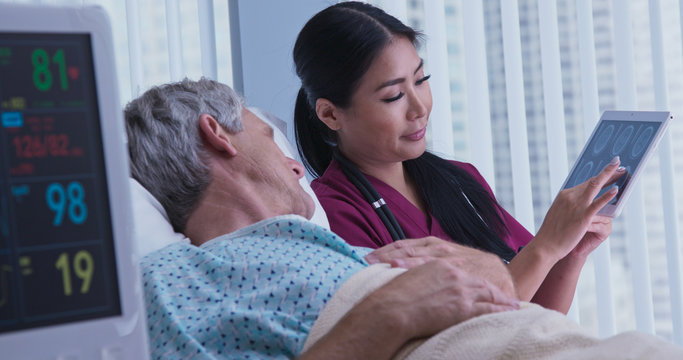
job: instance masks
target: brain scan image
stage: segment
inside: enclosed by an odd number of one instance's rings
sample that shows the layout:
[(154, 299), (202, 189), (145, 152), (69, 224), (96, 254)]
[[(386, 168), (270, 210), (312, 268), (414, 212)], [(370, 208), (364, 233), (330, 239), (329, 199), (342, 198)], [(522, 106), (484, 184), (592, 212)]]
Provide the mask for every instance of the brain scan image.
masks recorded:
[[(645, 154), (649, 144), (655, 136), (660, 125), (652, 122), (634, 121), (604, 120), (600, 124), (594, 135), (590, 140), (566, 183), (565, 188), (576, 186), (596, 175), (616, 156), (620, 157), (621, 165), (626, 168), (627, 174), (618, 180), (614, 185), (619, 186), (620, 190), (614, 202), (621, 196), (621, 190), (630, 180), (635, 170)], [(604, 193), (605, 189), (599, 193)]]
[(632, 135), (634, 130), (634, 126), (626, 126), (621, 132), (618, 136), (616, 140), (612, 149), (612, 156), (616, 156), (621, 153), (628, 143)]
[(638, 158), (642, 156), (648, 144), (651, 140), (655, 132), (655, 126), (651, 126), (643, 130), (637, 138), (632, 148), (631, 153), (632, 158)]
[(596, 146), (593, 147), (593, 153), (596, 155), (600, 154), (605, 148), (608, 143), (614, 132), (615, 126), (610, 125), (603, 128), (599, 134), (596, 142)]
[(584, 163), (580, 169), (577, 174), (576, 181), (578, 182), (573, 183), (572, 186), (575, 186), (580, 184), (581, 183), (580, 179), (587, 178), (591, 177), (593, 170), (594, 165), (593, 161), (587, 161), (589, 162)]

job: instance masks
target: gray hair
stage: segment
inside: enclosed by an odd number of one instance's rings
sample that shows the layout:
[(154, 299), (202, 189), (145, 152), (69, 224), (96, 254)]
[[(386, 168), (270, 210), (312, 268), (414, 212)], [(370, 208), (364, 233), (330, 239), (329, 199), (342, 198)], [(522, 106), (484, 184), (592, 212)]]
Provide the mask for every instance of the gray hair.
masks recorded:
[(196, 207), (211, 179), (207, 162), (208, 154), (202, 144), (198, 120), (201, 114), (212, 115), (230, 134), (242, 131), (241, 115), (243, 100), (236, 92), (226, 85), (204, 78), (194, 82), (186, 78), (180, 82), (167, 84), (151, 88), (138, 98), (130, 102), (124, 110), (132, 177), (154, 195), (164, 208), (175, 231), (183, 231), (190, 214)]

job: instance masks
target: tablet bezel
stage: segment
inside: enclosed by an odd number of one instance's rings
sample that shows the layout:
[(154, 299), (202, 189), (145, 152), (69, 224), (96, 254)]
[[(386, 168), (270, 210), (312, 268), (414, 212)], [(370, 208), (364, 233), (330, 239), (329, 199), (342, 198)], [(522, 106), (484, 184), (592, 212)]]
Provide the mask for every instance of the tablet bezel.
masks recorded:
[[(672, 117), (669, 111), (605, 111), (600, 118), (570, 171), (561, 189), (565, 189), (580, 165), (589, 145), (597, 135), (597, 131), (602, 123), (609, 120), (627, 122), (631, 121), (636, 122), (646, 122), (659, 123), (660, 125), (657, 131), (651, 139), (637, 167), (629, 174), (630, 178), (624, 187), (619, 190), (619, 197), (615, 203), (605, 205), (597, 214), (610, 217), (615, 218), (621, 213), (622, 209), (639, 178), (648, 160), (657, 146), (666, 130)], [(607, 164), (611, 159), (605, 159)]]
[(94, 72), (96, 84), (105, 167), (108, 189), (121, 310), (120, 315), (22, 330), (0, 334), (0, 346), (5, 357), (14, 358), (52, 359), (124, 358), (149, 359), (146, 325), (146, 319), (139, 272), (133, 244), (128, 162), (121, 106), (118, 92), (113, 41), (109, 18), (104, 9), (98, 6), (64, 7), (4, 4), (0, 8), (0, 31), (23, 33), (90, 33)]

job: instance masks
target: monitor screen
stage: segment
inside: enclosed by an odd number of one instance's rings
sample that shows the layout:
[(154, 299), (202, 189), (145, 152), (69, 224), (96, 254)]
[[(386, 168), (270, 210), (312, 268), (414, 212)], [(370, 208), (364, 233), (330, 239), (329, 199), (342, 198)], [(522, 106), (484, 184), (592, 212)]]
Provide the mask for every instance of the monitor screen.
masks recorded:
[(115, 257), (97, 95), (90, 34), (0, 32), (0, 333), (117, 315), (121, 314)]

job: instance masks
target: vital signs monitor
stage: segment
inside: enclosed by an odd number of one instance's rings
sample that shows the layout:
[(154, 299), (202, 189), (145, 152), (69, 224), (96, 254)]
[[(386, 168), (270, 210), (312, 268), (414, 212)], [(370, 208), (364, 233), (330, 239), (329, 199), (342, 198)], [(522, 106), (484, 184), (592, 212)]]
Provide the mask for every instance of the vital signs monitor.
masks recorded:
[(137, 262), (132, 246), (129, 177), (121, 107), (119, 102), (111, 30), (105, 11), (98, 7), (80, 7), (74, 8), (15, 5), (0, 5), (0, 356), (4, 359), (148, 359), (145, 319)]

